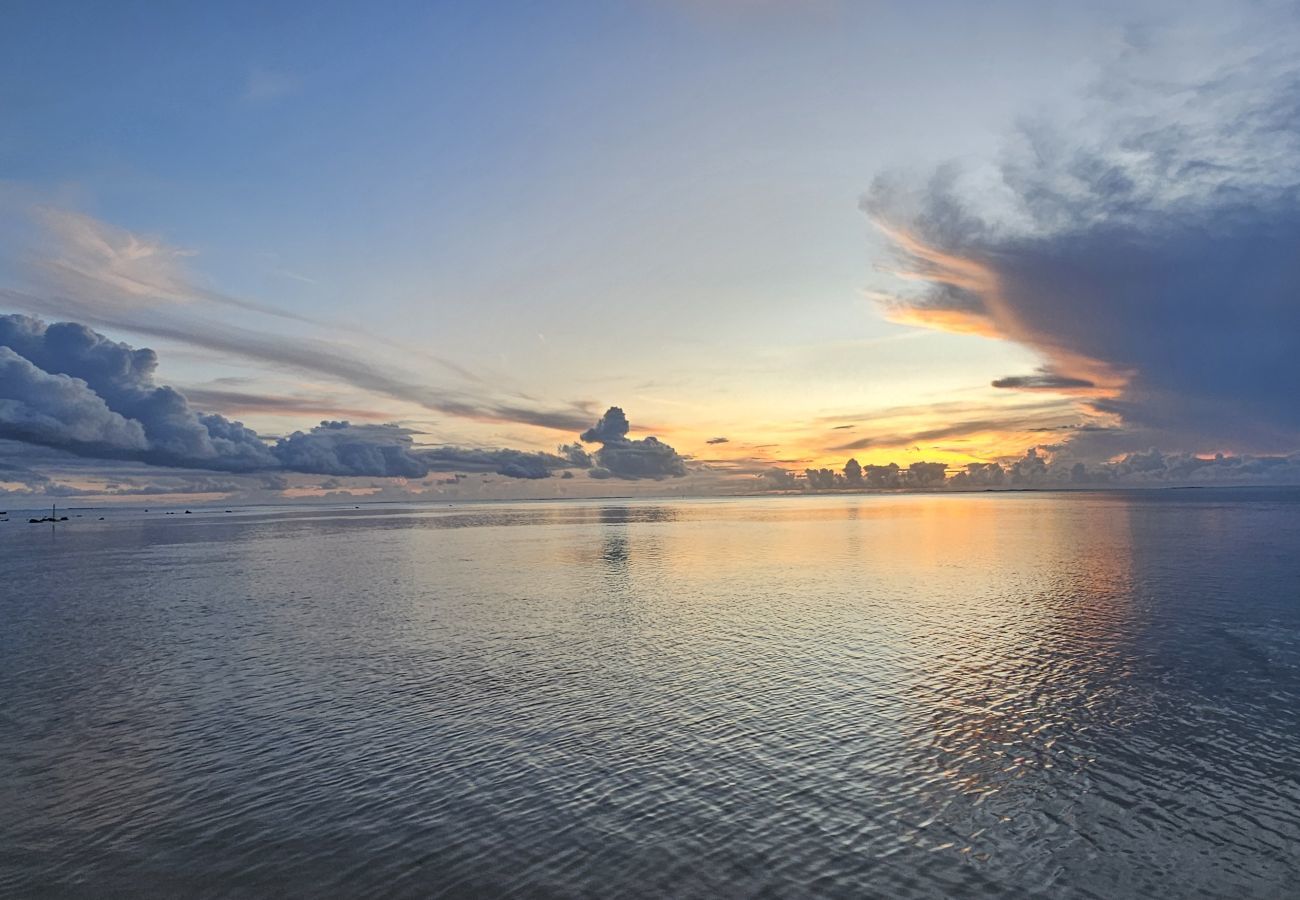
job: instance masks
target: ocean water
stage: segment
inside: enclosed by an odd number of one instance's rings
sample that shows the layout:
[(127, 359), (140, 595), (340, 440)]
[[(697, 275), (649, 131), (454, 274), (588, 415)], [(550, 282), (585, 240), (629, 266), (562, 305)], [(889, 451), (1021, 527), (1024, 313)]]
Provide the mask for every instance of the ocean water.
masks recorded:
[(1300, 491), (1242, 490), (828, 497), (213, 511), (85, 512), (56, 527), (0, 523), (0, 895), (63, 897), (1268, 897), (1300, 896)]

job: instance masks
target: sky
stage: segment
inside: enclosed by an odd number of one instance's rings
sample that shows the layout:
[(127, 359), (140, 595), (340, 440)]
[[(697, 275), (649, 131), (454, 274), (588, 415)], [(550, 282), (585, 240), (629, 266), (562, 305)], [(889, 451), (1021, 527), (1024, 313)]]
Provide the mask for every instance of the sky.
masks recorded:
[(0, 51), (0, 502), (249, 502), (739, 493), (762, 490), (1300, 481), (1300, 7), (1289, 3), (850, 3), (833, 0), (631, 0), (625, 3), (337, 4), (10, 3)]

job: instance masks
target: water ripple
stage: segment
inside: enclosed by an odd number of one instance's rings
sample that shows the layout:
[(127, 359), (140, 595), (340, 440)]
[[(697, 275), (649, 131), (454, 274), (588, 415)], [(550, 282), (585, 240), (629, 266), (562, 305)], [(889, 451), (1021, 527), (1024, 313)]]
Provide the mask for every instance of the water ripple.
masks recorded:
[(0, 533), (5, 562), (0, 670), (0, 894), (17, 896), (750, 897), (1282, 897), (1300, 880), (1300, 494), (1205, 491), (1178, 499), (1157, 495), (867, 497), (656, 503), (575, 503), (353, 511), (251, 511), (176, 522), (131, 516), (50, 533), (16, 529)]

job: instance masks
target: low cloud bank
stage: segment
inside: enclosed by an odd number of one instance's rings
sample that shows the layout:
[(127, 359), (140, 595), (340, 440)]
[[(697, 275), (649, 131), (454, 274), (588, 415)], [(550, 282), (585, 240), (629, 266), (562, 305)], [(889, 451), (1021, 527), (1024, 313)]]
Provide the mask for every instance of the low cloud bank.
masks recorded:
[(977, 462), (951, 468), (939, 462), (915, 462), (904, 468), (894, 463), (883, 465), (862, 465), (850, 458), (841, 471), (828, 468), (807, 468), (801, 477), (785, 469), (775, 468), (761, 476), (762, 485), (768, 489), (818, 491), (1015, 488), (1122, 487), (1200, 485), (1300, 485), (1300, 453), (1283, 456), (1235, 456), (1220, 454), (1210, 457), (1184, 453), (1167, 454), (1155, 449), (1125, 455), (1116, 461), (1091, 465), (1063, 454), (1055, 455), (1031, 448), (1024, 456), (1009, 463)]
[[(153, 382), (158, 362), (155, 352), (111, 340), (83, 325), (69, 322), (50, 324), (24, 315), (0, 315), (0, 439), (66, 451), (82, 458), (232, 473), (300, 473), (313, 475), (421, 479), (432, 473), (489, 473), (517, 479), (545, 479), (562, 470), (583, 469), (593, 478), (660, 479), (687, 475), (686, 458), (655, 437), (629, 438), (631, 426), (622, 408), (612, 406), (600, 420), (579, 436), (581, 442), (559, 446), (554, 453), (502, 448), (418, 445), (413, 430), (394, 424), (361, 424), (329, 420), (270, 442), (239, 422), (194, 408), (183, 392)], [(582, 443), (601, 444), (593, 454)]]
[(84, 458), (139, 462), (152, 465), (240, 473), (279, 471), (326, 475), (421, 478), (432, 472), (489, 472), (520, 479), (542, 479), (561, 469), (591, 465), (581, 447), (562, 447), (559, 453), (415, 445), (411, 431), (399, 426), (328, 421), (270, 443), (239, 422), (195, 409), (180, 391), (153, 383), (158, 361), (155, 352), (115, 342), (81, 324), (66, 322), (51, 324), (23, 315), (0, 315), (0, 438), (66, 451)]

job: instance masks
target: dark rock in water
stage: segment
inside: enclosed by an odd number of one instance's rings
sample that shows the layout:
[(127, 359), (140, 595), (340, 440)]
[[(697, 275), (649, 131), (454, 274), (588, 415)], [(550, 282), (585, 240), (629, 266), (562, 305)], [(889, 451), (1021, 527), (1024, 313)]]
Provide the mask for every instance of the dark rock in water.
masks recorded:
[(184, 514), (192, 514), (190, 510), (186, 510), (185, 509)]
[(100, 516), (102, 517), (98, 517), (98, 521), (104, 521), (104, 517)]

